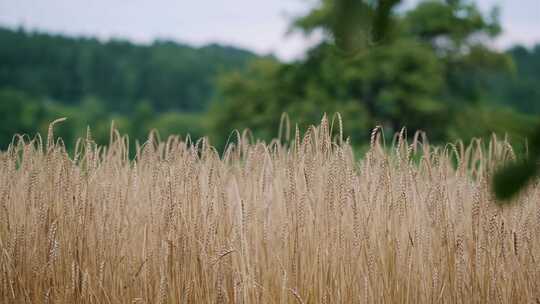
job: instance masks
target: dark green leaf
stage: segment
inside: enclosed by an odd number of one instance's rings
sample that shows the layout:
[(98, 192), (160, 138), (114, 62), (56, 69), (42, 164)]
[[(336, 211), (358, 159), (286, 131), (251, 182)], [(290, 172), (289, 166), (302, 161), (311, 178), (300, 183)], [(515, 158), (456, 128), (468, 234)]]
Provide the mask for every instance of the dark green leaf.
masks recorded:
[(498, 171), (495, 176), (493, 181), (494, 185), (495, 194), (499, 201), (503, 203), (506, 202), (517, 194), (530, 180), (533, 177), (537, 174), (538, 167), (535, 163), (528, 161), (522, 161), (517, 163), (511, 164)]

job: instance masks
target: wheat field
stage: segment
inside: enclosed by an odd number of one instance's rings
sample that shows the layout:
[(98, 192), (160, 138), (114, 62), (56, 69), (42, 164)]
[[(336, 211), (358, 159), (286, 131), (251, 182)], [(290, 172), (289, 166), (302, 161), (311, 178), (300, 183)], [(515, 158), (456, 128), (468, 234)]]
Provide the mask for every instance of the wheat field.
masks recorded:
[(474, 141), (469, 147), (459, 143), (440, 147), (430, 146), (422, 132), (407, 140), (404, 132), (384, 141), (378, 127), (373, 131), (370, 150), (358, 160), (342, 133), (340, 118), (333, 124), (325, 116), (320, 124), (301, 133), (297, 128), (290, 138), (266, 143), (252, 140), (248, 131), (236, 135), (221, 156), (204, 138), (195, 143), (175, 136), (162, 141), (154, 132), (132, 160), (128, 155), (129, 139), (112, 129), (108, 146), (97, 146), (89, 135), (79, 141), (71, 157), (60, 139), (54, 139), (52, 124), (46, 140), (17, 136), (8, 150), (0, 153), (0, 303), (540, 303), (540, 186), (535, 182), (509, 206), (497, 205), (490, 188), (490, 177), (494, 169), (515, 157), (508, 142), (494, 138), (489, 142)]

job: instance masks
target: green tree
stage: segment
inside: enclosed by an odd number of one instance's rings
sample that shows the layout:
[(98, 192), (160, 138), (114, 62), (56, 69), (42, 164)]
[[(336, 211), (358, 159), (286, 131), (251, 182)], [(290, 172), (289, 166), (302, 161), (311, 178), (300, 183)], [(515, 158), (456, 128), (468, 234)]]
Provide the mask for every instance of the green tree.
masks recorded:
[(37, 126), (36, 122), (41, 120), (44, 114), (44, 110), (39, 103), (27, 95), (19, 91), (4, 89), (6, 90), (0, 90), (0, 149), (6, 149), (15, 134), (35, 134), (37, 130)]
[(399, 1), (382, 1), (322, 0), (306, 15), (293, 21), (293, 30), (299, 30), (308, 35), (315, 32), (323, 33), (322, 41), (308, 52), (305, 59), (286, 64), (274, 63), (258, 63), (247, 72), (228, 75), (218, 85), (219, 101), (212, 111), (217, 123), (214, 129), (221, 136), (232, 127), (249, 126), (256, 133), (268, 137), (276, 128), (281, 112), (290, 112), (291, 117), (310, 123), (315, 121), (326, 111), (338, 111), (347, 116), (354, 116), (347, 123), (354, 121), (349, 133), (358, 140), (367, 139), (369, 128), (379, 123), (391, 132), (397, 132), (404, 125), (410, 130), (424, 129), (433, 140), (444, 140), (448, 138), (448, 128), (464, 107), (472, 106), (480, 102), (485, 91), (485, 82), (476, 80), (491, 72), (510, 68), (511, 62), (505, 54), (490, 49), (484, 44), (499, 33), (496, 9), (490, 16), (483, 15), (474, 4), (464, 1), (424, 1), (408, 12), (398, 14), (392, 10)]
[(131, 123), (130, 134), (134, 140), (142, 141), (146, 140), (151, 129), (151, 123), (155, 117), (155, 112), (150, 103), (146, 101), (140, 101), (137, 105), (133, 114)]

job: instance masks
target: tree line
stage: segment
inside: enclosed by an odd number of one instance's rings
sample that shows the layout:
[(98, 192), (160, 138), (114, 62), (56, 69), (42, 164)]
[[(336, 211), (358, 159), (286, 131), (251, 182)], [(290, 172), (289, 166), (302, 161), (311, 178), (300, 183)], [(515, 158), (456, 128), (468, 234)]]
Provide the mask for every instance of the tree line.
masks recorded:
[(78, 38), (28, 31), (21, 29), (0, 28), (0, 129), (0, 147), (6, 148), (15, 133), (34, 134), (38, 131), (45, 131), (47, 123), (62, 115), (69, 118), (59, 132), (69, 145), (76, 137), (84, 134), (87, 126), (92, 128), (97, 140), (103, 143), (107, 142), (111, 120), (124, 132), (142, 140), (151, 128), (156, 128), (166, 134), (190, 132), (196, 137), (203, 136), (204, 121), (200, 117), (216, 94), (215, 79), (220, 73), (243, 70), (247, 63), (257, 56), (253, 52), (232, 47), (213, 44), (197, 48), (170, 41), (156, 41), (150, 45), (137, 45), (127, 41), (115, 40), (104, 42), (90, 38)]
[(197, 48), (169, 41), (156, 41), (150, 45), (136, 45), (127, 41), (113, 40), (106, 42), (88, 38), (75, 38), (36, 32), (28, 32), (23, 29), (13, 30), (2, 28), (0, 32), (0, 67), (0, 84), (4, 87), (10, 87), (34, 95), (50, 98), (63, 104), (76, 105), (89, 96), (100, 99), (107, 109), (120, 112), (128, 112), (133, 109), (133, 102), (148, 101), (156, 111), (178, 110), (191, 112), (204, 110), (215, 91), (213, 83), (215, 75), (221, 72), (240, 68), (256, 55), (248, 51), (215, 44)]
[(268, 139), (276, 136), (281, 113), (286, 112), (303, 127), (318, 121), (323, 113), (341, 112), (347, 133), (358, 145), (368, 140), (370, 130), (376, 125), (382, 125), (388, 133), (399, 131), (403, 125), (411, 132), (422, 128), (435, 143), (489, 135), (493, 132), (509, 135), (517, 141), (523, 141), (540, 110), (540, 45), (533, 48), (514, 47), (503, 53), (488, 46), (501, 32), (497, 10), (482, 13), (472, 1), (424, 1), (404, 12), (391, 7), (378, 7), (366, 1), (339, 1), (346, 9), (337, 10), (333, 0), (318, 1), (309, 13), (292, 20), (291, 30), (306, 34), (323, 33), (321, 41), (309, 50), (304, 58), (286, 63), (270, 56), (262, 57), (245, 50), (216, 45), (197, 48), (169, 41), (157, 41), (150, 45), (139, 45), (119, 40), (104, 42), (95, 39), (66, 37), (22, 30), (0, 29), (0, 147), (6, 147), (14, 133), (43, 131), (47, 123), (60, 116), (71, 118), (57, 131), (68, 143), (86, 132), (86, 125), (91, 126), (97, 140), (106, 143), (111, 121), (122, 131), (142, 140), (151, 128), (157, 128), (162, 135), (191, 133), (195, 137), (208, 134), (218, 146), (223, 145), (234, 128), (250, 128), (257, 137)]

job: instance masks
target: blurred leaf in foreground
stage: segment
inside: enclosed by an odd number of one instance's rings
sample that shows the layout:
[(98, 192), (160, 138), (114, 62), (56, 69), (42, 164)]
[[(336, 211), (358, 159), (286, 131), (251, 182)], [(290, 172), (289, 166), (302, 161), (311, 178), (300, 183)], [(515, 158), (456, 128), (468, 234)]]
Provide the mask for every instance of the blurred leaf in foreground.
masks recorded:
[(538, 162), (540, 159), (540, 126), (538, 126), (533, 134), (530, 138), (530, 144), (528, 153), (523, 160), (507, 165), (496, 172), (493, 181), (494, 192), (500, 203), (506, 203), (523, 189), (532, 179), (537, 177), (539, 172)]
[(536, 165), (527, 160), (517, 163), (511, 164), (498, 171), (494, 178), (494, 187), (497, 198), (503, 202), (506, 202), (515, 195), (528, 183), (530, 179), (537, 175), (538, 171)]

